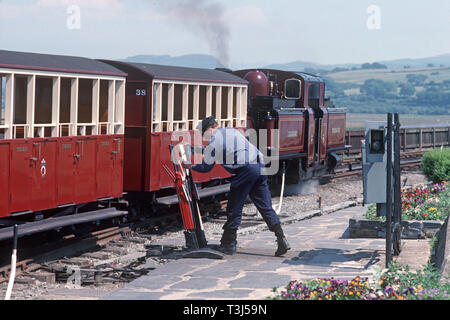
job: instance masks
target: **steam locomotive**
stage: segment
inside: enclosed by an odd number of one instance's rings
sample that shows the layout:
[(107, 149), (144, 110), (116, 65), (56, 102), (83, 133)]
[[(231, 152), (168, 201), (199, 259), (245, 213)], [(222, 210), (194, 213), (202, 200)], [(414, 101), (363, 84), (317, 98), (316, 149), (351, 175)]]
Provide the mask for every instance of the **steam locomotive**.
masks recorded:
[[(244, 70), (233, 72), (238, 76), (242, 77), (249, 82), (249, 90), (248, 117), (249, 127), (254, 128), (258, 131), (264, 129), (271, 133), (275, 128), (280, 132), (276, 140), (277, 146), (277, 153), (276, 160), (280, 161), (282, 170), (278, 172), (286, 171), (288, 183), (295, 184), (316, 177), (320, 177), (333, 170), (341, 161), (339, 154), (350, 147), (345, 145), (346, 117), (345, 109), (335, 108), (332, 102), (325, 98), (325, 84), (322, 78), (305, 73), (263, 69), (256, 70)], [(272, 151), (272, 146), (268, 144), (268, 152)]]

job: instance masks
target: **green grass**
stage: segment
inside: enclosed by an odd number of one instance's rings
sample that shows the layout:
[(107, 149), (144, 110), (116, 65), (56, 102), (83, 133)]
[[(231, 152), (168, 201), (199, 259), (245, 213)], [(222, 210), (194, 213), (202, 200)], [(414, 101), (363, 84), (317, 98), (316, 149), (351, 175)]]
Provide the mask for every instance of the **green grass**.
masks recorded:
[[(426, 82), (434, 81), (435, 82), (441, 82), (445, 80), (450, 80), (450, 67), (432, 67), (430, 68), (421, 68), (399, 69), (379, 69), (369, 70), (369, 69), (349, 71), (331, 73), (327, 75), (337, 82), (348, 83), (352, 83), (360, 85), (364, 84), (364, 81), (370, 79), (377, 79), (389, 82), (399, 81), (400, 82), (407, 82), (406, 76), (409, 74), (422, 74), (427, 76), (428, 78)], [(440, 74), (431, 74), (437, 72)]]
[[(450, 115), (438, 115), (440, 116), (432, 115), (403, 114), (400, 114), (400, 121), (402, 125), (411, 125), (428, 124), (433, 125), (450, 124)], [(370, 114), (348, 113), (347, 116), (347, 130), (361, 130), (365, 128), (365, 121), (386, 121), (388, 115), (384, 114)]]

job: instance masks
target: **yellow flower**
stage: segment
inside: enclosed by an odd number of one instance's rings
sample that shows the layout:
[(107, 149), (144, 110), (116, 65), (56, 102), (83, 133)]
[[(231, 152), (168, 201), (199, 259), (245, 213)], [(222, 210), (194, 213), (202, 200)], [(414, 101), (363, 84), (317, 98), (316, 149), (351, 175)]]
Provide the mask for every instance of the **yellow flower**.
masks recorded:
[(383, 284), (383, 280), (380, 280), (379, 283), (379, 285), (382, 285)]
[(420, 290), (423, 290), (422, 284), (421, 286), (420, 284), (417, 288)]

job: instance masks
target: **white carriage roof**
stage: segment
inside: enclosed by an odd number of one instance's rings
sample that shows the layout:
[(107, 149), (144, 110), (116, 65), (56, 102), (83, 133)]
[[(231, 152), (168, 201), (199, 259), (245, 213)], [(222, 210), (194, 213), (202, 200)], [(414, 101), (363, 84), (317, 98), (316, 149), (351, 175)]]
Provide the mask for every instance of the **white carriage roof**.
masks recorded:
[(71, 73), (86, 74), (112, 76), (126, 77), (128, 75), (120, 70), (110, 65), (97, 60), (80, 57), (56, 55), (32, 53), (10, 51), (0, 50), (0, 68), (7, 68), (25, 70), (32, 70)]

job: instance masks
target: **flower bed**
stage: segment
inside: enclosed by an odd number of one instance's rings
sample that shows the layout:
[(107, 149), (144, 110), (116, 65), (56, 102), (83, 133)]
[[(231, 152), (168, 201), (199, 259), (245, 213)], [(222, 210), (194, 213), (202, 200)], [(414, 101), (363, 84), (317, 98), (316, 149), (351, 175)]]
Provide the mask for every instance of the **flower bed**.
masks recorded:
[(404, 268), (393, 262), (389, 268), (382, 273), (377, 279), (376, 283), (369, 283), (367, 279), (363, 279), (356, 277), (350, 281), (345, 280), (327, 279), (317, 279), (304, 282), (292, 281), (286, 286), (284, 291), (274, 297), (275, 300), (437, 300), (450, 300), (450, 284), (441, 282), (440, 275), (432, 265), (428, 265), (422, 270), (415, 272), (411, 272), (408, 267)]
[[(402, 220), (437, 220), (444, 221), (448, 216), (450, 208), (450, 190), (448, 182), (439, 183), (427, 186), (419, 186), (409, 190), (403, 189), (401, 194), (402, 200)], [(376, 205), (372, 204), (368, 209), (365, 215), (365, 218), (374, 220), (385, 219), (384, 217), (377, 217), (376, 212)]]

